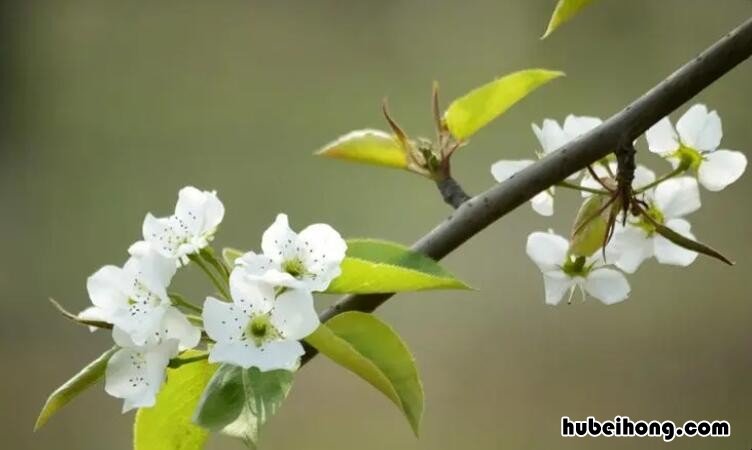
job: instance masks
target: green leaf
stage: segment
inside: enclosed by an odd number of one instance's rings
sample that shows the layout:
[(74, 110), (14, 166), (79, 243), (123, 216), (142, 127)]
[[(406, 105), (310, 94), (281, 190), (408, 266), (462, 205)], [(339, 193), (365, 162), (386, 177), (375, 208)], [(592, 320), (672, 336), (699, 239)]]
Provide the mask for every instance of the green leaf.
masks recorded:
[(581, 206), (575, 219), (572, 229), (569, 252), (573, 255), (580, 256), (589, 257), (604, 245), (608, 227), (609, 217), (613, 208), (617, 207), (615, 203), (610, 196), (598, 195), (592, 195), (585, 200)]
[(537, 88), (553, 79), (564, 75), (563, 72), (540, 69), (529, 69), (512, 73), (477, 88), (451, 103), (444, 114), (444, 120), (452, 135), (458, 140), (464, 140), (486, 125)]
[(82, 392), (97, 382), (103, 377), (108, 361), (119, 348), (113, 347), (104, 353), (95, 360), (82, 369), (82, 370), (52, 393), (47, 400), (38, 417), (34, 427), (35, 431), (42, 427), (54, 414)]
[(407, 169), (408, 165), (407, 151), (396, 137), (380, 130), (366, 129), (351, 132), (326, 145), (315, 154), (317, 155), (374, 165), (384, 166), (402, 169)]
[(320, 326), (314, 333), (307, 337), (306, 341), (320, 352), (365, 380), (384, 394), (404, 413), (415, 434), (418, 436), (424, 404), (424, 393), (414, 359), (403, 342), (393, 329), (371, 314), (353, 311), (339, 314)]
[(399, 244), (384, 241), (363, 239), (347, 240), (348, 247), (346, 256), (341, 266), (341, 275), (331, 282), (326, 292), (331, 293), (385, 293), (439, 289), (469, 289), (469, 287), (443, 268), (433, 259)]
[(196, 423), (212, 431), (220, 431), (225, 434), (242, 439), (251, 448), (257, 448), (261, 427), (275, 414), (290, 391), (293, 380), (293, 373), (285, 370), (262, 372), (255, 368), (245, 369), (224, 363), (217, 371), (202, 396), (194, 417)]
[[(167, 371), (167, 381), (159, 393), (154, 407), (139, 409), (135, 417), (134, 430), (134, 450), (202, 450), (208, 437), (208, 431), (192, 423), (192, 416), (201, 395), (217, 368), (203, 359)], [(180, 357), (189, 358), (202, 356), (205, 352), (195, 351), (186, 351)]]
[(590, 4), (594, 0), (559, 0), (556, 6), (544, 35), (540, 38), (543, 39), (550, 35), (553, 31), (576, 15), (578, 13), (585, 7)]
[(222, 257), (227, 265), (232, 269), (235, 265), (235, 260), (243, 256), (244, 252), (235, 248), (225, 247), (222, 251)]

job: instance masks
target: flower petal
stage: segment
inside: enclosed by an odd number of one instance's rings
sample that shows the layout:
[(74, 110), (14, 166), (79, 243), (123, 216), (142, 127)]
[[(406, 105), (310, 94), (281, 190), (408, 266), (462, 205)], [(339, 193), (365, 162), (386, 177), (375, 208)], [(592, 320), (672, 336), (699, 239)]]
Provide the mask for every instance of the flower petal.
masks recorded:
[(564, 122), (563, 129), (568, 137), (568, 140), (572, 140), (587, 133), (602, 124), (602, 119), (596, 117), (582, 116), (568, 115)]
[(250, 319), (250, 315), (244, 312), (238, 305), (218, 300), (212, 297), (207, 297), (204, 304), (202, 315), (206, 332), (212, 339), (218, 343), (225, 343), (239, 342), (244, 333)]
[(542, 124), (542, 128), (539, 128), (536, 124), (532, 124), (532, 129), (540, 144), (544, 154), (551, 153), (567, 143), (569, 139), (557, 122), (551, 119), (545, 119)]
[(306, 272), (303, 277), (310, 291), (324, 291), (333, 279), (340, 275), (341, 271), (340, 266), (345, 256), (347, 245), (338, 232), (328, 224), (313, 224), (302, 230), (299, 235), (300, 248), (298, 257), (303, 264)]
[(745, 171), (747, 164), (746, 156), (742, 152), (727, 150), (718, 150), (705, 155), (705, 160), (701, 162), (698, 171), (698, 177), (701, 184), (707, 189), (711, 191), (720, 191), (738, 179)]
[(668, 117), (664, 117), (647, 130), (646, 134), (645, 134), (649, 150), (654, 153), (663, 154), (673, 152), (680, 148), (679, 138), (675, 130)]
[(676, 127), (682, 143), (690, 148), (701, 151), (712, 151), (716, 149), (720, 143), (722, 136), (722, 129), (721, 120), (716, 111), (709, 112), (704, 104), (694, 104), (678, 121)]
[(576, 284), (576, 280), (570, 277), (560, 270), (556, 270), (543, 273), (545, 296), (545, 303), (549, 305), (556, 305), (560, 303), (565, 294), (573, 288)]
[(546, 190), (541, 192), (535, 196), (530, 200), (533, 210), (539, 214), (543, 216), (552, 216), (554, 212), (554, 197), (551, 192), (552, 188)]
[(286, 291), (277, 297), (274, 307), (270, 315), (270, 319), (273, 325), (281, 332), (285, 339), (300, 340), (306, 337), (318, 328), (320, 322), (317, 314), (314, 308), (313, 296), (307, 291), (291, 289)]
[(168, 340), (154, 347), (123, 348), (115, 353), (108, 362), (105, 374), (105, 389), (107, 393), (115, 397), (125, 399), (123, 412), (139, 407), (149, 407), (154, 405), (157, 394), (164, 380), (167, 366), (171, 357), (177, 354), (178, 343), (174, 340)]
[(234, 268), (230, 275), (229, 282), (231, 295), (234, 303), (250, 313), (259, 314), (263, 314), (271, 310), (275, 298), (274, 291), (274, 286), (247, 275), (244, 267), (241, 266)]
[(262, 235), (262, 252), (268, 257), (279, 263), (297, 256), (296, 249), (300, 247), (297, 234), (289, 227), (288, 218), (286, 214), (278, 214), (274, 222)]
[(266, 343), (261, 348), (247, 341), (239, 342), (217, 342), (210, 351), (209, 362), (214, 363), (227, 363), (237, 365), (245, 368), (256, 367), (263, 371), (276, 370), (274, 369), (294, 370), (298, 363), (298, 358), (304, 354), (304, 349), (298, 341), (286, 340)]
[(87, 279), (87, 290), (90, 298), (93, 304), (105, 311), (111, 311), (117, 308), (120, 308), (127, 304), (128, 296), (126, 292), (131, 281), (126, 273), (120, 268), (112, 265), (108, 265), (101, 268)]
[(526, 250), (528, 255), (542, 271), (546, 271), (556, 269), (565, 262), (569, 244), (566, 239), (558, 235), (552, 233), (538, 232), (533, 232), (528, 236)]
[(606, 249), (606, 260), (627, 273), (634, 273), (641, 264), (647, 259), (653, 256), (653, 241), (652, 237), (648, 237), (646, 233), (640, 228), (628, 225), (624, 228), (619, 225)]
[(201, 339), (201, 332), (199, 328), (190, 323), (186, 316), (175, 307), (168, 307), (164, 315), (162, 320), (159, 338), (164, 339), (174, 339), (178, 341), (180, 350), (184, 350), (196, 347)]
[(630, 292), (630, 287), (624, 275), (620, 272), (616, 270), (607, 268), (599, 268), (590, 272), (586, 278), (584, 286), (588, 294), (608, 305), (614, 304), (622, 301), (626, 299)]
[(655, 188), (654, 197), (656, 205), (667, 219), (681, 217), (689, 214), (699, 209), (701, 204), (698, 184), (694, 177), (680, 177), (667, 180), (662, 183)]
[[(698, 253), (684, 248), (677, 245), (660, 235), (656, 235), (654, 241), (654, 250), (656, 258), (660, 263), (665, 264), (681, 266), (688, 266), (697, 258)], [(691, 239), (695, 239), (694, 235), (690, 232), (691, 227), (690, 223), (683, 219), (673, 219), (666, 222), (667, 227), (680, 234)]]
[(501, 182), (505, 181), (520, 171), (528, 167), (535, 162), (532, 160), (499, 160), (491, 166), (491, 172), (494, 178), (497, 182)]

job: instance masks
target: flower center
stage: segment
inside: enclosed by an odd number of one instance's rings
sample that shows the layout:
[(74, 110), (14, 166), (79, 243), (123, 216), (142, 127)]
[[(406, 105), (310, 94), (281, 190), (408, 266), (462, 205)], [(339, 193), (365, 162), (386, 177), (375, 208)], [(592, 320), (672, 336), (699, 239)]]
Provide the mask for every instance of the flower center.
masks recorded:
[(302, 261), (298, 258), (294, 258), (286, 261), (282, 265), (282, 269), (287, 273), (291, 275), (295, 278), (301, 278), (306, 272), (305, 267)]
[[(665, 217), (661, 210), (654, 204), (651, 204), (649, 208), (646, 211), (649, 217), (659, 224), (663, 225), (665, 221)], [(643, 230), (649, 236), (655, 233), (655, 226), (649, 221), (644, 218), (640, 217), (638, 221), (633, 224)]]
[(271, 322), (268, 315), (259, 315), (252, 318), (248, 324), (246, 330), (246, 336), (255, 342), (256, 345), (258, 346), (267, 341), (280, 337), (280, 334)]
[(698, 169), (704, 158), (700, 152), (694, 149), (682, 145), (679, 149), (674, 152), (673, 157), (679, 160), (679, 167), (685, 170), (691, 170), (695, 171)]
[(569, 256), (567, 260), (562, 267), (562, 269), (565, 273), (571, 277), (581, 276), (584, 277), (589, 273), (591, 266), (586, 266), (586, 257), (582, 256), (575, 256), (571, 255), (573, 256)]

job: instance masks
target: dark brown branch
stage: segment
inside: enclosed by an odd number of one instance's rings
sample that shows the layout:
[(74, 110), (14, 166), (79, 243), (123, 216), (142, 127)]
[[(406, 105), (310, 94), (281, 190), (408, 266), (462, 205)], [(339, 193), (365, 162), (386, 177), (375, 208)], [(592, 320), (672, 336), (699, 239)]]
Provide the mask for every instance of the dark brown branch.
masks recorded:
[[(500, 184), (462, 204), (455, 213), (417, 241), (412, 248), (437, 260), (442, 258), (482, 230), (537, 194), (634, 140), (660, 119), (666, 116), (752, 55), (752, 19), (748, 19), (694, 59), (683, 66), (621, 111), (611, 117), (598, 127)], [(394, 294), (378, 294), (374, 295), (347, 295), (320, 314), (322, 323), (342, 312), (353, 310), (371, 312)], [(310, 349), (304, 358), (304, 363), (316, 355)]]
[(457, 182), (454, 178), (448, 176), (436, 181), (437, 187), (441, 194), (444, 201), (455, 209), (459, 208), (462, 204), (471, 198)]

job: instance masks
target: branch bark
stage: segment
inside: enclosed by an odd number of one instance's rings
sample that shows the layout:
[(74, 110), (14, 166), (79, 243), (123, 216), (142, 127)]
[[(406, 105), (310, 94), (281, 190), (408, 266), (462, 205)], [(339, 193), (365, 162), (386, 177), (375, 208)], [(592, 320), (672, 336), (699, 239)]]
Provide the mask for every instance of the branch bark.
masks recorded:
[[(537, 194), (634, 140), (660, 119), (666, 116), (752, 55), (752, 17), (722, 38), (694, 59), (683, 66), (598, 127), (500, 184), (464, 202), (454, 213), (415, 243), (411, 248), (438, 260), (445, 256), (485, 228)], [(325, 322), (336, 315), (348, 311), (371, 312), (395, 294), (347, 295), (320, 314), (321, 321)], [(316, 353), (314, 349), (308, 348), (302, 362), (306, 364)]]

